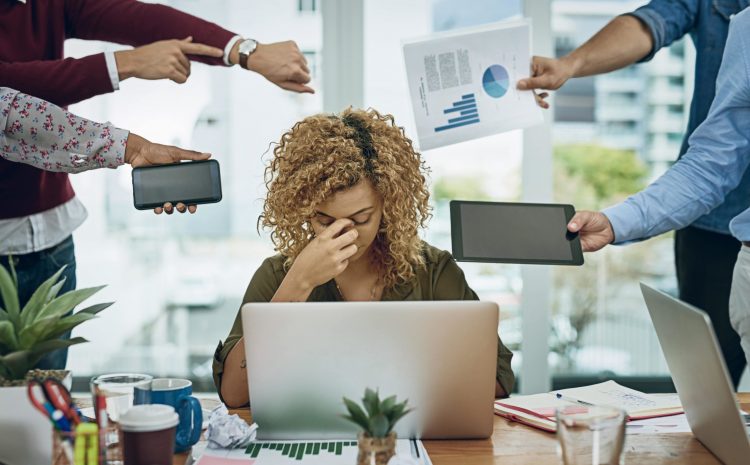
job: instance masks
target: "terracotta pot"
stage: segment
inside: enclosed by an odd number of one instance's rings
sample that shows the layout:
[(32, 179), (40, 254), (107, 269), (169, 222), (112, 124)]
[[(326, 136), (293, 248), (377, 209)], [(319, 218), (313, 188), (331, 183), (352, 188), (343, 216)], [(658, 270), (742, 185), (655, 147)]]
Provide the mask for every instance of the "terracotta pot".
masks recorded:
[(363, 433), (358, 434), (358, 454), (357, 465), (387, 465), (391, 458), (395, 455), (396, 441), (397, 436), (395, 432), (391, 432), (386, 438), (374, 438)]

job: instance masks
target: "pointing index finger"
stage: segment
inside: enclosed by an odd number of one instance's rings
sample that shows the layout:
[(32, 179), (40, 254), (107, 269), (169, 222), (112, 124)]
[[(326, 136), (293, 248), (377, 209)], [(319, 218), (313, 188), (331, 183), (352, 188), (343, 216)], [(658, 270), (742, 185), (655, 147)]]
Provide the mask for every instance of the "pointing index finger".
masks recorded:
[(196, 43), (184, 41), (180, 41), (179, 46), (182, 52), (186, 54), (195, 55), (214, 57), (222, 57), (224, 53), (221, 49), (200, 43)]

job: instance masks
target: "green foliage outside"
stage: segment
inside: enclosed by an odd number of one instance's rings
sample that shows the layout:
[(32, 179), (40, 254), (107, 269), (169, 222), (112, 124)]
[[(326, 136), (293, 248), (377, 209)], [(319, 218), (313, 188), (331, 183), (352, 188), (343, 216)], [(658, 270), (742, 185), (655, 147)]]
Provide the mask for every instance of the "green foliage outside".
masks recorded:
[(441, 177), (433, 184), (433, 199), (435, 203), (444, 202), (456, 199), (473, 200), (492, 200), (490, 196), (484, 189), (482, 179), (478, 177), (466, 176), (458, 176), (454, 177)]
[[(582, 347), (586, 329), (596, 320), (610, 318), (622, 322), (627, 316), (612, 311), (623, 288), (643, 278), (654, 255), (658, 240), (651, 240), (636, 246), (622, 247), (608, 247), (598, 252), (585, 254), (585, 265), (581, 267), (559, 267), (554, 270), (554, 285), (553, 320), (550, 350), (560, 355), (561, 362), (557, 367), (558, 371), (576, 371), (574, 363), (576, 351)], [(554, 193), (556, 202), (573, 204), (577, 210), (600, 210), (621, 201), (646, 187), (649, 173), (647, 167), (633, 151), (613, 149), (596, 145), (561, 145), (554, 148)]]
[(555, 196), (557, 201), (574, 204), (578, 210), (587, 209), (598, 210), (621, 200), (629, 195), (639, 191), (645, 187), (648, 171), (645, 165), (633, 151), (612, 149), (595, 145), (561, 145), (554, 148)]

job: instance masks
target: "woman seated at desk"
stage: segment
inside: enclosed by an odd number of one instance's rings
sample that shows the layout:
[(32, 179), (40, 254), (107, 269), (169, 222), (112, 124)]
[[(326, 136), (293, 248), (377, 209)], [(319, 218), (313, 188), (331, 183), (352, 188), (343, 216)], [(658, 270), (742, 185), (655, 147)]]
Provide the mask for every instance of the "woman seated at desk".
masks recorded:
[[(393, 117), (379, 112), (347, 109), (339, 116), (319, 114), (304, 119), (283, 135), (266, 170), (267, 196), (259, 223), (271, 230), (271, 238), (279, 254), (266, 259), (253, 275), (242, 302), (446, 300), (479, 300), (449, 252), (440, 250), (422, 241), (417, 234), (430, 217), (429, 197), (422, 160), (401, 128), (395, 125)], [(216, 350), (213, 367), (214, 379), (219, 395), (229, 407), (248, 405), (249, 398), (241, 320), (239, 311), (229, 336)], [(496, 396), (505, 396), (511, 392), (515, 379), (510, 365), (512, 353), (499, 341), (497, 357)]]

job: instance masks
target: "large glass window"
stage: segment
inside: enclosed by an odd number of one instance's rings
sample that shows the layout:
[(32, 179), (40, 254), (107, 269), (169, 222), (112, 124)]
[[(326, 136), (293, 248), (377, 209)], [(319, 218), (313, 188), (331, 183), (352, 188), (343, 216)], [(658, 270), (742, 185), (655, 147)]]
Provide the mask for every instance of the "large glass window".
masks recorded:
[[(577, 209), (599, 210), (615, 203), (646, 186), (650, 180), (662, 173), (678, 155), (688, 110), (688, 101), (683, 97), (692, 91), (686, 87), (690, 81), (692, 44), (681, 40), (667, 50), (662, 50), (649, 62), (597, 77), (570, 80), (555, 96), (554, 149), (555, 201), (574, 204)], [(558, 378), (601, 376), (648, 376), (656, 378), (668, 372), (638, 287), (638, 281), (645, 281), (676, 294), (671, 234), (626, 247), (609, 247), (595, 254), (587, 254), (584, 267), (555, 269), (550, 354), (551, 373)], [(633, 3), (612, 1), (608, 2), (555, 0), (552, 4), (552, 24), (557, 56), (562, 56), (581, 44), (614, 17), (633, 8)]]
[[(297, 95), (283, 91), (259, 76), (239, 68), (211, 67), (193, 62), (191, 76), (184, 86), (166, 81), (123, 80), (119, 91), (72, 106), (70, 110), (93, 119), (112, 121), (153, 141), (211, 152), (221, 165), (224, 198), (220, 204), (200, 206), (196, 215), (155, 216), (152, 212), (136, 211), (132, 205), (130, 169), (100, 170), (72, 176), (74, 187), (90, 213), (87, 221), (75, 234), (79, 287), (108, 284), (97, 298), (117, 301), (96, 320), (82, 326), (76, 333), (92, 341), (72, 348), (68, 365), (78, 377), (114, 370), (189, 377), (198, 381), (197, 389), (212, 389), (210, 361), (217, 343), (227, 336), (248, 283), (261, 261), (274, 252), (265, 234), (256, 232), (256, 223), (264, 195), (263, 169), (273, 143), (298, 119), (322, 110), (321, 95)], [(263, 42), (294, 39), (312, 62), (315, 89), (321, 88), (315, 58), (321, 50), (321, 19), (314, 2), (281, 1), (214, 2), (209, 0), (179, 0), (168, 4)], [(69, 56), (80, 56), (118, 47), (95, 42), (67, 41), (66, 52)], [(307, 14), (298, 14), (302, 5)]]
[[(365, 87), (365, 105), (394, 115), (397, 123), (406, 128), (407, 134), (415, 140), (416, 136), (403, 62), (401, 41), (441, 31), (493, 22), (521, 15), (520, 1), (497, 2), (490, 0), (475, 0), (460, 2), (442, 0), (403, 2), (396, 0), (366, 0), (365, 5)], [(521, 195), (521, 175), (522, 139), (520, 131), (517, 131), (423, 152), (423, 157), (430, 170), (431, 203), (434, 207), (433, 216), (424, 238), (440, 249), (451, 250), (448, 202), (452, 199), (518, 201)], [(522, 287), (519, 266), (461, 263), (468, 282), (481, 299), (497, 301), (501, 308), (501, 338), (514, 352), (520, 348), (521, 336), (519, 306)]]

